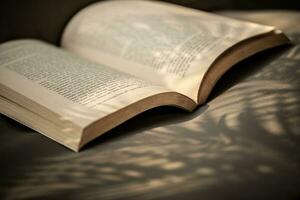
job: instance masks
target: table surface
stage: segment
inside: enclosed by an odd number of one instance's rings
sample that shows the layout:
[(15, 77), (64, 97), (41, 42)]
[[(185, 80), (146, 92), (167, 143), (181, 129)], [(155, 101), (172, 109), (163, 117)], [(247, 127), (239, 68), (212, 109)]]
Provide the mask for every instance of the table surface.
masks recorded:
[(75, 153), (34, 131), (0, 114), (0, 155), (1, 159), (0, 182), (0, 195), (9, 199), (29, 198), (34, 199), (56, 199), (60, 197), (78, 199), (180, 199), (184, 198), (193, 199), (237, 199), (260, 199), (264, 198), (289, 199), (300, 197), (300, 52), (300, 14), (295, 12), (222, 12), (222, 14), (251, 20), (263, 23), (276, 25), (284, 29), (295, 45), (268, 50), (238, 64), (221, 79), (210, 97), (209, 102), (192, 113), (187, 113), (175, 108), (165, 107), (154, 109), (132, 119), (93, 141), (79, 153)]

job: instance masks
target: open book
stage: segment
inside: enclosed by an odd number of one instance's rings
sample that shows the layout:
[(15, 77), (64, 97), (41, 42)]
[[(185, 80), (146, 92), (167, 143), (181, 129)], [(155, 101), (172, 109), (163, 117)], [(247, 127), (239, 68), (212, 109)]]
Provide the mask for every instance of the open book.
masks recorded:
[(161, 2), (141, 1), (109, 1), (92, 4), (75, 15), (67, 25), (62, 35), (60, 48), (41, 41), (30, 39), (23, 39), (6, 42), (0, 45), (0, 112), (76, 151), (93, 139), (145, 110), (164, 105), (171, 105), (191, 111), (205, 102), (213, 87), (221, 76), (232, 66), (238, 62), (260, 51), (289, 42), (287, 38), (281, 31), (269, 26), (265, 26), (237, 20)]

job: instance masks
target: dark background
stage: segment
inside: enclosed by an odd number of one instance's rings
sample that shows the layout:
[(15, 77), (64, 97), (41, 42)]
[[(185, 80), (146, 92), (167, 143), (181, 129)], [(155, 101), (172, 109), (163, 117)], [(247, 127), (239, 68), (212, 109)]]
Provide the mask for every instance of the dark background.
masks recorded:
[[(93, 199), (150, 199), (154, 200), (169, 199), (207, 199), (211, 200), (224, 199), (283, 199), (300, 199), (300, 70), (300, 47), (299, 12), (286, 13), (282, 12), (268, 13), (264, 11), (248, 13), (249, 10), (272, 9), (285, 9), (298, 10), (300, 5), (299, 1), (257, 0), (199, 0), (169, 0), (169, 1), (190, 7), (212, 11), (219, 10), (246, 10), (245, 14), (238, 13), (238, 17), (277, 26), (283, 29), (292, 41), (293, 45), (267, 51), (241, 62), (224, 75), (215, 88), (207, 104), (190, 114), (171, 108), (158, 108), (142, 114), (101, 136), (92, 142), (77, 154), (11, 119), (0, 114), (0, 199), (82, 199), (86, 200)], [(0, 42), (20, 38), (38, 38), (58, 45), (61, 33), (68, 20), (79, 10), (96, 0), (0, 0)], [(280, 135), (276, 134), (276, 126), (281, 129)], [(275, 126), (275, 132), (271, 127)], [(230, 124), (234, 120), (235, 124)]]
[[(64, 27), (71, 17), (80, 9), (96, 1), (97, 0), (38, 0), (40, 1), (32, 0), (21, 1), (19, 0), (1, 0), (0, 13), (0, 43), (10, 40), (20, 38), (38, 38), (52, 43), (59, 44), (60, 36)], [(276, 0), (199, 0), (167, 0), (167, 2), (171, 2), (194, 8), (206, 10), (243, 9), (291, 9), (295, 10), (300, 9), (300, 5), (299, 1), (293, 0), (286, 1)]]

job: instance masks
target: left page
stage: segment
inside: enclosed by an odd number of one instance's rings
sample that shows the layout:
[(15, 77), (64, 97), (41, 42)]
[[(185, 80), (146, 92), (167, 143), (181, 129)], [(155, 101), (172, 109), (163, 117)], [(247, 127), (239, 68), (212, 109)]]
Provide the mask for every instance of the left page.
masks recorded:
[[(86, 127), (93, 122), (111, 114), (125, 107), (145, 98), (169, 91), (127, 74), (123, 73), (102, 65), (94, 64), (69, 53), (56, 47), (37, 40), (19, 40), (5, 43), (0, 46), (0, 93), (3, 104), (0, 110), (3, 114), (9, 115), (8, 112), (18, 108), (17, 105), (24, 110), (25, 109), (51, 123), (52, 127), (61, 127), (61, 132), (55, 128), (58, 133), (54, 133), (51, 137), (63, 143), (68, 141), (70, 135), (75, 134), (79, 134)], [(32, 121), (31, 124), (25, 124), (43, 133)], [(21, 122), (24, 121), (15, 116), (9, 116)], [(60, 139), (65, 137), (65, 142)], [(4, 104), (7, 105), (4, 110)], [(11, 107), (7, 104), (10, 103)]]

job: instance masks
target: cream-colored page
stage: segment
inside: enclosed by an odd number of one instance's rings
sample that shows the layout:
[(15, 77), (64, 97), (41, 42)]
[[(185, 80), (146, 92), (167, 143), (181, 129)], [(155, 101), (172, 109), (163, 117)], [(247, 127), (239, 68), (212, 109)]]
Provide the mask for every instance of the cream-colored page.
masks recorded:
[(72, 54), (53, 46), (37, 40), (21, 40), (4, 43), (0, 47), (0, 95), (10, 100), (55, 123), (65, 123), (69, 121), (83, 128), (92, 122), (114, 112), (139, 100), (156, 94), (168, 91), (157, 86), (154, 86), (146, 81), (140, 79), (101, 65), (91, 63)]
[(240, 41), (255, 35), (271, 31), (273, 28), (226, 18), (203, 12), (163, 3), (146, 1), (131, 1), (124, 0), (120, 1), (112, 1), (95, 3), (79, 12), (71, 21), (67, 26), (62, 39), (62, 46), (67, 49), (81, 56), (131, 74), (181, 93), (197, 101), (197, 94), (202, 79), (205, 73), (214, 60), (223, 52), (227, 49)]

